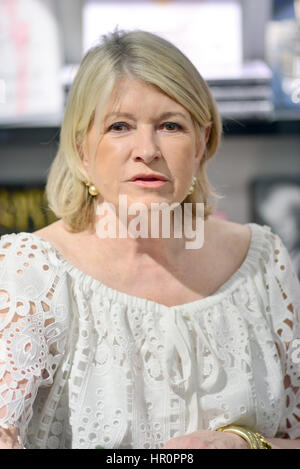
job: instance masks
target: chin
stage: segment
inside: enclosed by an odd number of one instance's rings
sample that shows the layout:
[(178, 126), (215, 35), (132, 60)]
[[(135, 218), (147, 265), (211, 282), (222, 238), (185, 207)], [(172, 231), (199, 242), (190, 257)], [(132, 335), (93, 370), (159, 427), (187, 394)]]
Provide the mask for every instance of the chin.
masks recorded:
[(174, 202), (168, 197), (148, 195), (147, 196), (143, 195), (139, 197), (130, 197), (129, 195), (127, 199), (128, 203), (128, 207), (132, 204), (136, 203), (144, 205), (149, 211), (151, 208), (151, 204), (161, 204), (166, 203), (170, 205)]

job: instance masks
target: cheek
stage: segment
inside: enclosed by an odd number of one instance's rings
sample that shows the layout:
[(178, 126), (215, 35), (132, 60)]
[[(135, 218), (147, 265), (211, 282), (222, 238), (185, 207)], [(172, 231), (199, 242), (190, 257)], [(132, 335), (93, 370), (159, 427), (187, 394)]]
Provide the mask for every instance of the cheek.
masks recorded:
[(119, 158), (117, 157), (117, 153), (114, 148), (110, 145), (104, 143), (99, 145), (95, 156), (94, 163), (94, 170), (98, 173), (102, 172), (108, 176), (110, 172), (113, 174), (117, 168), (119, 164)]
[(119, 154), (107, 146), (103, 146), (98, 149), (92, 168), (93, 179), (100, 191), (104, 194), (111, 192), (111, 194), (118, 192), (120, 188), (119, 183), (122, 178), (122, 171), (123, 165)]
[(168, 150), (169, 162), (170, 165), (176, 173), (179, 172), (182, 176), (189, 173), (194, 170), (195, 158), (195, 148), (193, 144), (189, 141), (188, 142), (182, 141), (174, 142)]

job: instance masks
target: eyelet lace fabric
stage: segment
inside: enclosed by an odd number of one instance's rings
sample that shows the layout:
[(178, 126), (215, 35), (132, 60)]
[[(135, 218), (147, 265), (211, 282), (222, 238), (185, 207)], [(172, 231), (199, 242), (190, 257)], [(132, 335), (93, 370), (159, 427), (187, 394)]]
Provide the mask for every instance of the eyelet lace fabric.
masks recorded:
[(2, 236), (0, 243), (0, 428), (17, 428), (20, 443), (29, 448), (94, 448), (98, 445), (108, 448), (161, 448), (170, 438), (202, 429), (212, 430), (231, 423), (248, 426), (267, 437), (300, 438), (300, 291), (299, 282), (287, 251), (280, 238), (267, 227), (249, 223), (252, 233), (250, 248), (242, 265), (235, 273), (214, 295), (187, 304), (169, 307), (112, 289), (79, 270), (64, 259), (51, 244), (31, 233), (21, 233)]

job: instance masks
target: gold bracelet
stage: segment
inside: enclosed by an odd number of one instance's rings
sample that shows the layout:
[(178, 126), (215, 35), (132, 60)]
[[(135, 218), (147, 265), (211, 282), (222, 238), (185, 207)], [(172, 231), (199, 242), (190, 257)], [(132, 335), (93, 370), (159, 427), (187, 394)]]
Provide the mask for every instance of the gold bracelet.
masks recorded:
[(243, 427), (235, 425), (229, 425), (227, 426), (221, 427), (216, 430), (217, 431), (226, 432), (230, 432), (236, 434), (240, 436), (245, 440), (247, 441), (250, 447), (249, 449), (272, 449), (272, 447), (270, 443), (266, 441), (264, 437), (258, 433)]

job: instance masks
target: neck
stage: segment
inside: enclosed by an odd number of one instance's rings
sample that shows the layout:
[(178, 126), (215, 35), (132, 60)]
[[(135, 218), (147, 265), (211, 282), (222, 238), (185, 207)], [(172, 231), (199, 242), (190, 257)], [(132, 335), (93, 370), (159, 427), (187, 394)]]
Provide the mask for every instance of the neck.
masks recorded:
[(114, 257), (115, 260), (120, 259), (124, 262), (132, 260), (149, 262), (154, 261), (168, 265), (174, 261), (175, 257), (182, 255), (191, 249), (197, 249), (201, 248), (204, 240), (204, 223), (203, 218), (192, 217), (188, 214), (180, 217), (180, 210), (151, 212), (150, 210), (144, 211), (137, 215), (125, 214), (120, 210), (114, 211), (107, 207), (106, 210), (97, 210), (97, 215), (93, 233), (95, 239), (101, 241), (101, 246)]

